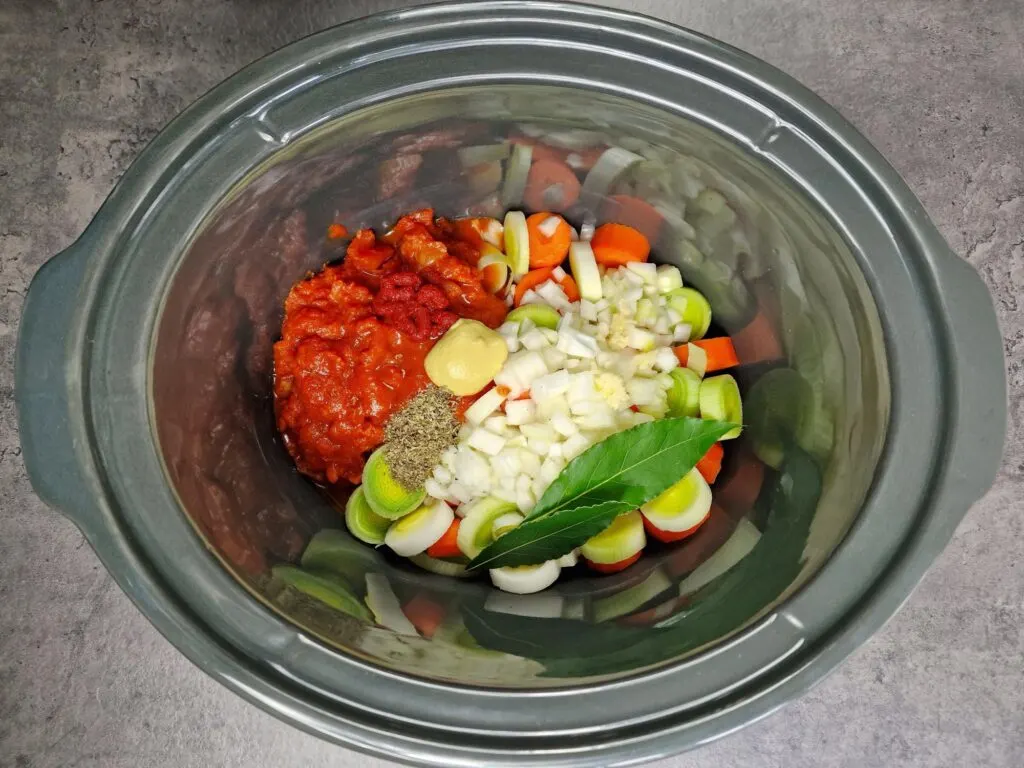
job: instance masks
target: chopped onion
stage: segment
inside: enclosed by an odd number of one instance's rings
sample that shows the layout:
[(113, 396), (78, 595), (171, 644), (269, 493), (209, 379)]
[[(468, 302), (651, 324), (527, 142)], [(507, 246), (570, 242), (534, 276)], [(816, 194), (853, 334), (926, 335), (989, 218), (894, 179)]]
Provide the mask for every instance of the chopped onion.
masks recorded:
[(490, 456), (498, 455), (504, 447), (506, 440), (502, 437), (489, 430), (481, 428), (476, 428), (469, 437), (467, 441), (467, 445)]
[(496, 388), (492, 388), (479, 397), (465, 412), (465, 418), (470, 424), (479, 425), (499, 408), (506, 397)]
[(658, 277), (658, 269), (657, 265), (647, 262), (630, 262), (626, 264), (627, 269), (640, 276), (643, 282), (649, 285), (656, 285)]
[(506, 415), (510, 425), (521, 425), (526, 424), (532, 421), (536, 418), (536, 404), (531, 400), (518, 400), (506, 403)]
[(553, 238), (563, 220), (558, 216), (549, 216), (538, 226), (538, 230), (545, 238)]

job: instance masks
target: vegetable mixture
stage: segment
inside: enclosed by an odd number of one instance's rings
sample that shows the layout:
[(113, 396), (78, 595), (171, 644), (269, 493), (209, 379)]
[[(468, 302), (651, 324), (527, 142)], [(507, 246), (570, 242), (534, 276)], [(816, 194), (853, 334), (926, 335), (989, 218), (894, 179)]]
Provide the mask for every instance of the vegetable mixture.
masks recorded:
[[(446, 221), (427, 209), (403, 217), (381, 238), (368, 229), (354, 234), (343, 262), (296, 283), (287, 299), (281, 340), (275, 346), (275, 405), (279, 430), (299, 470), (320, 483), (359, 483), (345, 505), (345, 522), (352, 535), (371, 546), (384, 546), (426, 569), (453, 577), (487, 570), (496, 588), (520, 594), (542, 591), (579, 563), (601, 574), (622, 571), (641, 558), (649, 537), (668, 544), (688, 538), (708, 519), (726, 441), (741, 434), (742, 410), (737, 381), (726, 371), (739, 363), (731, 338), (704, 338), (711, 326), (711, 306), (700, 292), (685, 285), (677, 267), (650, 262), (651, 243), (633, 202), (630, 224), (609, 222), (581, 235), (558, 213), (509, 211), (502, 220), (481, 218)], [(560, 161), (533, 162), (523, 179), (515, 179), (514, 156), (506, 184), (521, 184), (529, 206), (562, 209), (587, 190), (562, 178)], [(590, 158), (591, 177), (616, 158)], [(558, 188), (559, 200), (536, 191)]]

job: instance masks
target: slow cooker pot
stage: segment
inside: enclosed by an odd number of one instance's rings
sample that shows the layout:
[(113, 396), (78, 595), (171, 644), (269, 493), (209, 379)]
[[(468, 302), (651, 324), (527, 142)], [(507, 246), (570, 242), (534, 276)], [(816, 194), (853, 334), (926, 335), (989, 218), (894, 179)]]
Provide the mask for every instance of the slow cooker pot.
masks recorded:
[[(693, 747), (763, 717), (819, 680), (895, 612), (997, 470), (1006, 424), (1000, 337), (990, 301), (978, 276), (951, 252), (893, 169), (840, 116), (786, 76), (737, 50), (658, 21), (586, 6), (531, 1), (434, 6), (373, 17), (306, 38), (248, 67), (186, 110), (139, 156), (78, 242), (42, 267), (29, 290), (21, 326), (16, 384), (25, 462), (39, 496), (74, 520), (121, 586), (167, 638), (216, 679), (285, 721), (341, 744), (423, 765), (627, 765)], [(658, 551), (613, 578), (576, 575), (543, 594), (525, 597), (497, 594), (485, 580), (456, 580), (429, 574), (349, 539), (333, 498), (295, 473), (275, 434), (271, 398), (271, 350), (290, 283), (342, 254), (324, 235), (328, 223), (382, 227), (401, 212), (428, 205), (445, 215), (497, 212), (508, 203), (465, 149), (500, 144), (514, 136), (571, 152), (617, 147), (630, 177), (589, 186), (569, 217), (585, 229), (622, 183), (666, 216), (655, 254), (709, 296), (721, 331), (748, 335), (739, 376), (748, 396), (748, 428), (723, 473), (740, 488), (691, 542)], [(397, 615), (373, 622), (340, 612), (290, 590), (268, 575), (271, 565), (298, 560), (312, 535), (325, 530), (334, 562), (360, 602), (367, 577), (385, 584), (397, 607), (421, 599), (440, 610), (436, 632), (410, 632)], [(734, 215), (712, 227), (694, 215), (692, 200), (707, 188), (722, 193)], [(755, 456), (763, 468), (757, 485), (742, 485), (742, 456)]]

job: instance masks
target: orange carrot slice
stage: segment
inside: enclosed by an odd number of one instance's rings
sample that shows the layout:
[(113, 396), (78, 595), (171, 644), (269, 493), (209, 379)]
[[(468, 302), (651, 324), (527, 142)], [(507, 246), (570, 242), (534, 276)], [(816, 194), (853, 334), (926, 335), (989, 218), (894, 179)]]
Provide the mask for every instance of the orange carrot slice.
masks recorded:
[(673, 348), (673, 350), (681, 367), (686, 367), (689, 359), (689, 344), (683, 344)]
[(343, 225), (338, 223), (333, 223), (328, 227), (327, 234), (327, 238), (333, 240), (342, 239), (348, 236), (349, 233), (347, 228)]
[(434, 558), (449, 558), (461, 556), (462, 553), (457, 544), (457, 539), (461, 518), (456, 518), (438, 541), (431, 545), (426, 551), (427, 555)]
[(732, 334), (733, 343), (737, 357), (744, 364), (749, 364), (777, 360), (783, 357), (782, 348), (771, 322), (763, 311), (758, 311), (751, 321), (742, 329)]
[(422, 595), (417, 595), (401, 608), (404, 614), (422, 636), (429, 639), (435, 634), (445, 617), (445, 608), (436, 602)]
[(579, 196), (581, 185), (573, 170), (562, 162), (544, 159), (533, 162), (529, 172), (523, 198), (527, 207), (536, 210), (544, 210), (563, 211), (575, 204)]
[(627, 195), (612, 195), (605, 203), (602, 209), (602, 220), (616, 222), (631, 226), (641, 233), (651, 242), (656, 243), (664, 222), (664, 217), (657, 209), (642, 199)]
[(568, 275), (560, 279), (554, 277), (554, 267), (544, 267), (532, 270), (522, 277), (517, 284), (514, 294), (514, 306), (519, 306), (525, 293), (529, 290), (535, 288), (549, 280), (554, 280), (560, 286), (570, 302), (579, 301), (580, 297), (578, 287), (574, 279)]
[(567, 274), (564, 278), (561, 279), (555, 278), (559, 286), (560, 286), (570, 302), (574, 302), (579, 301), (581, 297), (577, 284), (572, 276)]
[(734, 472), (715, 490), (715, 501), (736, 515), (742, 515), (748, 513), (754, 506), (756, 501), (760, 494), (764, 480), (765, 466), (763, 462), (751, 454), (747, 454), (738, 463)]
[(719, 337), (715, 338), (698, 340), (690, 343), (703, 349), (707, 353), (706, 373), (730, 368), (738, 365), (739, 361), (731, 337)]
[(519, 306), (524, 295), (527, 291), (538, 286), (552, 278), (553, 271), (553, 267), (547, 267), (532, 270), (526, 273), (517, 283), (514, 295), (514, 305)]
[[(531, 269), (557, 266), (565, 260), (568, 254), (572, 236), (569, 224), (559, 216), (546, 212), (540, 212), (527, 217), (530, 249), (530, 265)], [(552, 235), (547, 235), (541, 228), (543, 224), (547, 228), (547, 222), (552, 218), (557, 219), (557, 225)]]
[(644, 235), (633, 227), (624, 224), (612, 223), (606, 223), (597, 228), (591, 242), (597, 264), (609, 267), (621, 266), (630, 262), (645, 262), (650, 254), (650, 243)]
[(704, 456), (700, 459), (696, 465), (698, 471), (709, 485), (714, 483), (721, 471), (724, 454), (724, 449), (720, 443), (714, 443)]

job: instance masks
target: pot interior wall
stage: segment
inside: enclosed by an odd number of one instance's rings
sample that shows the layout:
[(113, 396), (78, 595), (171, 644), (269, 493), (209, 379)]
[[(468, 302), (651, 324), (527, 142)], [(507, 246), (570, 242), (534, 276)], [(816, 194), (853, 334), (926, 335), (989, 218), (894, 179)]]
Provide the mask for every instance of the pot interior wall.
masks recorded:
[[(762, 616), (813, 575), (840, 542), (856, 517), (872, 479), (888, 422), (889, 392), (879, 317), (853, 254), (826, 217), (751, 151), (677, 115), (615, 97), (565, 88), (496, 86), (438, 92), (385, 103), (338, 119), (286, 144), (272, 161), (253, 171), (210, 215), (182, 258), (164, 302), (153, 359), (153, 415), (166, 470), (189, 519), (222, 562), (264, 602), (325, 642), (391, 669), (447, 681), (522, 687), (624, 675), (696, 653)], [(349, 538), (338, 510), (347, 489), (324, 492), (297, 474), (276, 435), (271, 395), (273, 343), (278, 335), (284, 297), (294, 280), (343, 255), (343, 246), (324, 237), (329, 223), (382, 228), (405, 211), (428, 206), (445, 215), (501, 215), (498, 168), (461, 162), (459, 150), (518, 138), (542, 143), (577, 160), (595, 147), (620, 147), (642, 157), (607, 193), (587, 197), (566, 213), (576, 227), (607, 215), (610, 194), (627, 193), (658, 205), (664, 216), (654, 253), (658, 261), (675, 264), (712, 302), (717, 330), (735, 335), (744, 364), (737, 372), (747, 403), (745, 436), (730, 444), (711, 520), (687, 543), (651, 549), (637, 565), (611, 578), (574, 573), (543, 594), (521, 597), (497, 593), (483, 581), (438, 577)], [(270, 578), (272, 564), (298, 561), (312, 534), (337, 528), (338, 563), (357, 603), (364, 601), (367, 574), (383, 576), (403, 606), (413, 600), (439, 607), (440, 625), (430, 638), (403, 634), (403, 615), (381, 615), (377, 625), (304, 597)], [(725, 195), (731, 214), (703, 213), (694, 200), (706, 188)]]

